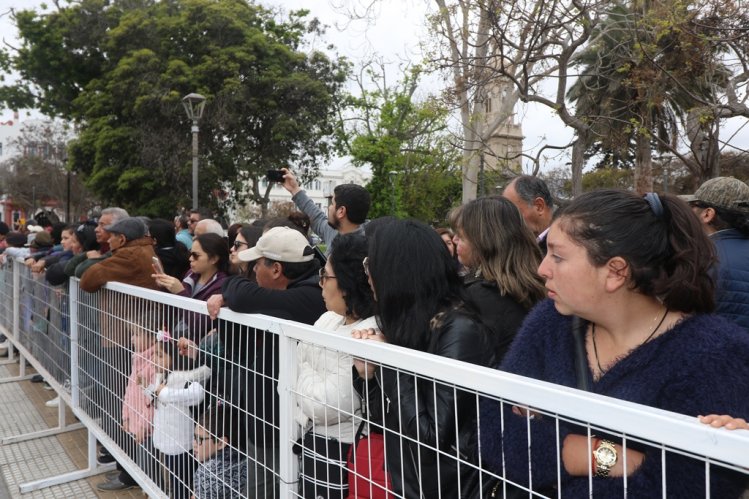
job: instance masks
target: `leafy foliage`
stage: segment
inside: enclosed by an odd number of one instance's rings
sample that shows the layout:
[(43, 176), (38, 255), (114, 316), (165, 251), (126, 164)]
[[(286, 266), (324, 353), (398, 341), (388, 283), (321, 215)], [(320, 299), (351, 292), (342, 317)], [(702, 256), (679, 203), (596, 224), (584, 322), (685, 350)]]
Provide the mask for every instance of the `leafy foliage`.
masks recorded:
[(332, 59), (320, 52), (304, 52), (305, 36), (320, 34), (317, 21), (305, 21), (306, 11), (294, 12), (286, 23), (277, 21), (272, 12), (242, 0), (163, 0), (82, 0), (44, 17), (33, 11), (20, 11), (16, 17), (23, 46), (15, 53), (5, 53), (6, 69), (16, 69), (22, 76), (20, 83), (0, 88), (0, 98), (8, 107), (35, 107), (50, 115), (73, 118), (80, 126), (80, 135), (71, 148), (71, 165), (86, 176), (88, 185), (107, 203), (134, 208), (137, 213), (163, 215), (188, 204), (191, 194), (191, 127), (181, 103), (181, 97), (194, 91), (207, 97), (205, 113), (200, 121), (200, 205), (216, 207), (215, 191), (231, 190), (234, 202), (247, 200), (267, 205), (269, 189), (261, 190), (259, 182), (267, 169), (293, 164), (314, 177), (320, 162), (329, 158), (333, 150), (330, 139), (336, 125), (335, 110), (348, 69), (346, 60)]
[(412, 68), (395, 88), (386, 87), (384, 71), (369, 66), (366, 75), (379, 85), (375, 90), (364, 90), (363, 84), (360, 97), (350, 97), (349, 106), (357, 118), (349, 121), (342, 130), (341, 138), (345, 149), (352, 157), (354, 164), (371, 166), (373, 176), (367, 187), (372, 196), (371, 218), (389, 215), (417, 218), (429, 222), (442, 221), (452, 207), (460, 202), (461, 190), (461, 173), (459, 152), (450, 144), (446, 121), (448, 112), (436, 99), (429, 98), (423, 102), (415, 102), (414, 95), (421, 73), (420, 67)]

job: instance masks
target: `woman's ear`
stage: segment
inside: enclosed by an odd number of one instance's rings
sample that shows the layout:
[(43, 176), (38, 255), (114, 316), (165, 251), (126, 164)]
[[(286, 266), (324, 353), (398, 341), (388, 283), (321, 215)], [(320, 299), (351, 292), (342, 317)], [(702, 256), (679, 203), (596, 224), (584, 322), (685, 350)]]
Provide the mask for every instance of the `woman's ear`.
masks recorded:
[(606, 265), (606, 290), (612, 292), (617, 290), (626, 284), (630, 276), (630, 269), (626, 260), (618, 256), (610, 259)]
[(219, 450), (222, 450), (228, 446), (229, 446), (229, 442), (227, 438), (227, 437), (224, 436), (217, 440), (217, 441), (216, 445)]

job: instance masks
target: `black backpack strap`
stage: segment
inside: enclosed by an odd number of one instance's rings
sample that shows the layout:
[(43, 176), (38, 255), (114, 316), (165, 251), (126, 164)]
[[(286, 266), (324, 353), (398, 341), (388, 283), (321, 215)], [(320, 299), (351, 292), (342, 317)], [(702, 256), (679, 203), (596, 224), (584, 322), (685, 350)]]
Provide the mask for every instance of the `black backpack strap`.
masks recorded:
[(585, 339), (588, 323), (587, 321), (577, 316), (572, 316), (572, 330), (575, 355), (575, 369), (577, 380), (577, 388), (586, 391), (590, 391), (590, 383), (585, 345)]

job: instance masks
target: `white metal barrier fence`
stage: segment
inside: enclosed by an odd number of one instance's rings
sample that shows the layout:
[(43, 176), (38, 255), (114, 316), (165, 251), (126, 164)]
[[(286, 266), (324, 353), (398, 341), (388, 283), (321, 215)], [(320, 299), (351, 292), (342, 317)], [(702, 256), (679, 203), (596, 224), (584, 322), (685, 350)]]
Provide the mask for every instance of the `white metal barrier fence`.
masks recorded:
[[(553, 483), (533, 483), (533, 462), (529, 460), (527, 477), (514, 477), (489, 471), (475, 450), (478, 442), (462, 441), (462, 424), (482, 425), (475, 418), (481, 404), (491, 401), (501, 405), (531, 407), (535, 416), (525, 416), (529, 450), (551, 446), (559, 457), (561, 427), (574, 427), (581, 435), (608, 435), (658, 461), (660, 478), (647, 488), (650, 497), (708, 497), (726, 489), (739, 494), (747, 479), (749, 438), (744, 431), (733, 432), (705, 427), (692, 418), (393, 346), (356, 340), (289, 321), (222, 310), (217, 321), (209, 321), (202, 302), (113, 282), (93, 295), (79, 290), (76, 280), (70, 283), (69, 291), (53, 288), (18, 262), (0, 271), (0, 332), (8, 336), (25, 361), (41, 371), (89, 432), (89, 466), (87, 470), (22, 486), (23, 492), (104, 471), (95, 464), (95, 439), (108, 449), (124, 469), (151, 497), (203, 498), (228, 497), (272, 498), (277, 497), (476, 497), (480, 487), (493, 497), (569, 497), (573, 488), (557, 456)], [(604, 479), (589, 475), (583, 478), (587, 496), (609, 497), (600, 480), (619, 480), (623, 497), (642, 497), (642, 485), (630, 485), (636, 478)], [(552, 423), (556, 439), (549, 442), (529, 441), (535, 417)], [(381, 381), (395, 378), (404, 396), (398, 401), (382, 395)], [(352, 369), (353, 359), (368, 359), (364, 365), (378, 371), (369, 381), (357, 377)], [(395, 468), (379, 482), (369, 478), (378, 475), (379, 449)], [(50, 432), (66, 431), (62, 403), (60, 425)]]

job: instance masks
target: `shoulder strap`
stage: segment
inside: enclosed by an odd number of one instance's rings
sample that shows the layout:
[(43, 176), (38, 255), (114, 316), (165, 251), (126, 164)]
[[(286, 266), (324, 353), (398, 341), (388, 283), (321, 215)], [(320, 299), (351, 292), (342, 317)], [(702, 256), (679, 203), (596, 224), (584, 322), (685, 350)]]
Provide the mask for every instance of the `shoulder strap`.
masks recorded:
[(572, 330), (575, 355), (575, 369), (577, 381), (577, 388), (586, 391), (590, 391), (590, 386), (588, 372), (587, 359), (585, 347), (585, 338), (588, 322), (577, 316), (573, 316), (572, 321)]

